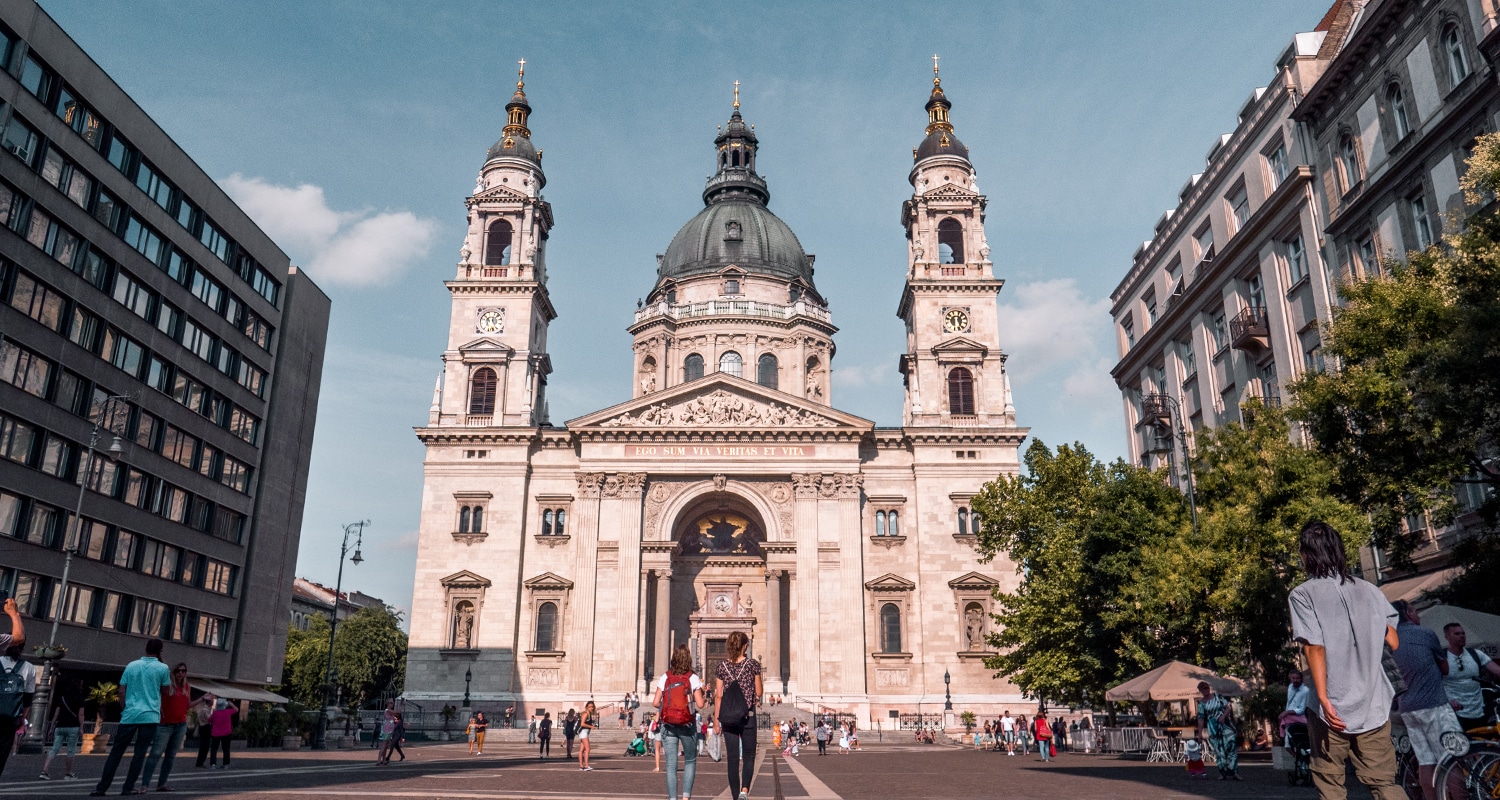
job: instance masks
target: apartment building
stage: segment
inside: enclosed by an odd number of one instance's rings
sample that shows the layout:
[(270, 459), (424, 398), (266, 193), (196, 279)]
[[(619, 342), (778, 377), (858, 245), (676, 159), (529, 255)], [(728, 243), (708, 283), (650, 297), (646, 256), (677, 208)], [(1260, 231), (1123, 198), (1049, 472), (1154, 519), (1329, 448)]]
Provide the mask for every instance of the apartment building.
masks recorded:
[[(16, 598), (28, 620), (29, 647), (49, 643), (53, 618), (59, 621), (56, 643), (67, 648), (62, 670), (91, 680), (114, 677), (155, 636), (168, 642), (164, 659), (187, 662), (195, 675), (251, 685), (279, 682), (331, 302), (176, 143), (49, 16), (30, 0), (0, 0), (0, 241), (0, 586)], [(73, 552), (65, 590), (62, 584), (66, 551)]]

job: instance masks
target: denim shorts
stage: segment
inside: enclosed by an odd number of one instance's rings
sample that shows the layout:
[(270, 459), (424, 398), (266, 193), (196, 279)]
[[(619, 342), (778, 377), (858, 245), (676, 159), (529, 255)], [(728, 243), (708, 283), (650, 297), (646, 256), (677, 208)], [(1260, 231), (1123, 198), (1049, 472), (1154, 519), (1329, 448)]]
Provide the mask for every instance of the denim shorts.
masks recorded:
[(55, 729), (50, 755), (55, 757), (62, 749), (66, 742), (67, 752), (67, 757), (71, 758), (75, 756), (79, 748), (80, 740), (80, 727), (59, 727)]

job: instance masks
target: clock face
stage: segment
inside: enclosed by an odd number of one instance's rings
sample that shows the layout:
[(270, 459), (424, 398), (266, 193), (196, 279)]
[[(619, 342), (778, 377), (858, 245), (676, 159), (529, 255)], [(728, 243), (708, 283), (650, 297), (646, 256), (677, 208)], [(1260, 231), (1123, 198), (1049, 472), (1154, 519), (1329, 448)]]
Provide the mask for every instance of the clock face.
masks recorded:
[(503, 332), (504, 322), (504, 310), (491, 308), (479, 311), (477, 327), (478, 332), (491, 334)]
[(946, 311), (944, 318), (945, 329), (949, 332), (962, 332), (968, 330), (969, 326), (969, 320), (968, 315), (964, 309), (953, 308)]

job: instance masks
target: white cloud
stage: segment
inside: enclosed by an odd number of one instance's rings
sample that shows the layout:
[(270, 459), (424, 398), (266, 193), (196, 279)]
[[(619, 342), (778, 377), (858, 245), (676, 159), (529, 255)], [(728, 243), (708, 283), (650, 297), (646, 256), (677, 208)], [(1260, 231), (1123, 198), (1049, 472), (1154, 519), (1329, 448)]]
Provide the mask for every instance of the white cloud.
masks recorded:
[(1014, 380), (1024, 380), (1049, 372), (1064, 364), (1076, 364), (1093, 370), (1096, 361), (1106, 353), (1111, 329), (1108, 297), (1092, 301), (1085, 298), (1074, 279), (1065, 278), (1006, 287), (1013, 302), (1000, 304), (999, 326), (1005, 351), (1013, 356), (1006, 364)]
[(322, 188), (312, 184), (283, 186), (235, 173), (222, 182), (225, 189), (273, 240), (287, 249), (294, 262), (306, 266), (314, 278), (328, 283), (359, 286), (388, 283), (427, 253), (437, 228), (436, 222), (405, 211), (338, 211), (329, 207)]
[(896, 372), (896, 356), (892, 355), (886, 363), (874, 365), (844, 364), (833, 367), (832, 379), (836, 387), (845, 389), (864, 388), (892, 383)]

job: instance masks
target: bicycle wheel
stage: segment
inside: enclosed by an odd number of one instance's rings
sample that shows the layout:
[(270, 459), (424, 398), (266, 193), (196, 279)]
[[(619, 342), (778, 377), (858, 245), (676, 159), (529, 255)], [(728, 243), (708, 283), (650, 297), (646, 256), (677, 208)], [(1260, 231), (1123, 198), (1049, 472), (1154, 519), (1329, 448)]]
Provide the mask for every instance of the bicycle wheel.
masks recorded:
[(1418, 765), (1415, 756), (1408, 747), (1403, 751), (1398, 749), (1396, 779), (1397, 785), (1401, 787), (1410, 800), (1425, 800), (1421, 785)]
[(1488, 742), (1474, 742), (1465, 756), (1446, 759), (1438, 765), (1434, 776), (1439, 800), (1500, 800), (1500, 745)]

